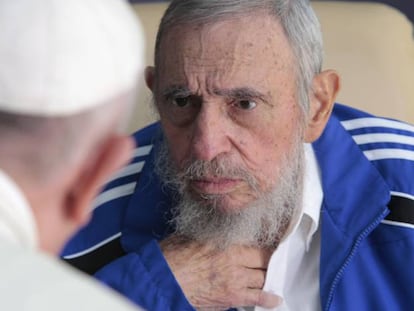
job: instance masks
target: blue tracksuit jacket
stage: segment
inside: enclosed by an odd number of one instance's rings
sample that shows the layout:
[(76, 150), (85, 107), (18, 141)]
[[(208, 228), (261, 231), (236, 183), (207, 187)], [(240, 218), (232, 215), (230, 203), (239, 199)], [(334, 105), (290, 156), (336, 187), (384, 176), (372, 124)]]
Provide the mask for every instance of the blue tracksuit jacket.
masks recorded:
[[(321, 212), (320, 297), (322, 310), (341, 311), (358, 310), (414, 310), (414, 127), (405, 123), (373, 116), (345, 106), (337, 104), (323, 134), (313, 145), (321, 172), (324, 197)], [(172, 202), (171, 196), (162, 189), (153, 171), (153, 147), (162, 137), (159, 130), (159, 124), (154, 124), (138, 132), (134, 136), (139, 145), (135, 152), (133, 161), (110, 182), (102, 193), (97, 197), (91, 223), (79, 232), (66, 246), (63, 253), (65, 259), (79, 268), (92, 274), (148, 310), (165, 311), (193, 310), (173, 276), (156, 242), (166, 237), (172, 230), (167, 223)]]

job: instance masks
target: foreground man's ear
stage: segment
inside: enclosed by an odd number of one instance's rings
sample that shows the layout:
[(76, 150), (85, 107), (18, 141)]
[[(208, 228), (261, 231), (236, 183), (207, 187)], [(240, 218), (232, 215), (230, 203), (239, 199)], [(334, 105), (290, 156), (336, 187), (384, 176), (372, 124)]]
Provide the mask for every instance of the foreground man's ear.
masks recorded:
[(153, 92), (154, 92), (154, 88), (155, 72), (155, 67), (151, 66), (147, 66), (144, 73), (145, 75), (145, 81), (148, 88)]
[(307, 122), (307, 126), (305, 130), (304, 137), (305, 142), (311, 143), (320, 137), (330, 117), (337, 94), (340, 88), (340, 79), (337, 73), (332, 70), (327, 70), (320, 73), (314, 77), (312, 85), (312, 93), (310, 96), (310, 108)]
[(136, 145), (130, 136), (113, 135), (97, 150), (97, 154), (88, 161), (84, 162), (80, 168), (78, 177), (73, 183), (72, 187), (68, 190), (65, 202), (66, 217), (71, 220), (75, 227), (86, 223), (90, 217), (91, 204), (101, 189), (114, 173), (130, 160), (132, 152)]

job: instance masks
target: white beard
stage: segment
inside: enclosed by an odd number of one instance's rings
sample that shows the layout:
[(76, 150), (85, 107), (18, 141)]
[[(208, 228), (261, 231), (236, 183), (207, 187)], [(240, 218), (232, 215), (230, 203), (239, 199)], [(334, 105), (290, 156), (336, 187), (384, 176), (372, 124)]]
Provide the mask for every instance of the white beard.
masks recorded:
[[(254, 177), (243, 169), (231, 168), (229, 161), (216, 159), (211, 162), (197, 160), (191, 163), (186, 169), (178, 171), (170, 158), (167, 144), (163, 143), (157, 151), (156, 162), (156, 171), (165, 185), (178, 192), (179, 204), (173, 208), (173, 217), (171, 221), (175, 227), (176, 233), (184, 238), (205, 242), (215, 243), (218, 248), (225, 248), (234, 244), (238, 244), (271, 248), (275, 248), (284, 236), (292, 220), (300, 209), (300, 205), (302, 201), (304, 161), (304, 155), (303, 144), (298, 140), (291, 153), (286, 156), (275, 185), (270, 191), (264, 192), (259, 191)], [(205, 176), (208, 172), (213, 172), (217, 175), (242, 177), (256, 193), (257, 199), (236, 211), (227, 211), (220, 208), (221, 195), (209, 195), (201, 198), (195, 199), (188, 188), (190, 178)]]

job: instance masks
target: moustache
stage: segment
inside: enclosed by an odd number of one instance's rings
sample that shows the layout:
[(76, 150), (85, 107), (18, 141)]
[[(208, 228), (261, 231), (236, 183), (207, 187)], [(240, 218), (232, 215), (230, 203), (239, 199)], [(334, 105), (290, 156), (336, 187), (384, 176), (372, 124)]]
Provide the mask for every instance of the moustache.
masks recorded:
[(248, 184), (252, 189), (257, 189), (258, 182), (255, 176), (251, 173), (245, 168), (241, 165), (232, 163), (230, 160), (223, 158), (216, 158), (210, 161), (202, 160), (190, 160), (184, 163), (176, 176), (182, 181), (187, 182), (194, 180), (198, 180), (206, 178), (218, 178), (235, 179), (242, 180)]

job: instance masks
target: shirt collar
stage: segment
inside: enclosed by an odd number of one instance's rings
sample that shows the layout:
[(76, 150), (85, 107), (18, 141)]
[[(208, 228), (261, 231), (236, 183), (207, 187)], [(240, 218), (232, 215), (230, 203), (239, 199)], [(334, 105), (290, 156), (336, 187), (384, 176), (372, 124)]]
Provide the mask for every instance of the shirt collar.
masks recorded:
[(320, 172), (316, 157), (311, 144), (305, 144), (305, 156), (306, 166), (304, 179), (303, 202), (303, 213), (308, 216), (311, 220), (311, 225), (307, 237), (307, 249), (311, 241), (312, 237), (318, 228), (319, 224), (320, 212), (323, 199), (323, 193)]
[(28, 248), (33, 249), (37, 247), (37, 232), (34, 217), (31, 209), (24, 195), (17, 185), (5, 172), (0, 169), (0, 238), (7, 242), (19, 245)]
[(319, 168), (316, 157), (311, 144), (304, 144), (304, 150), (305, 162), (303, 194), (302, 199), (302, 211), (294, 230), (296, 230), (298, 226), (303, 226), (306, 233), (306, 250), (308, 250), (313, 236), (317, 230), (319, 225), (320, 212), (323, 198), (323, 193)]

